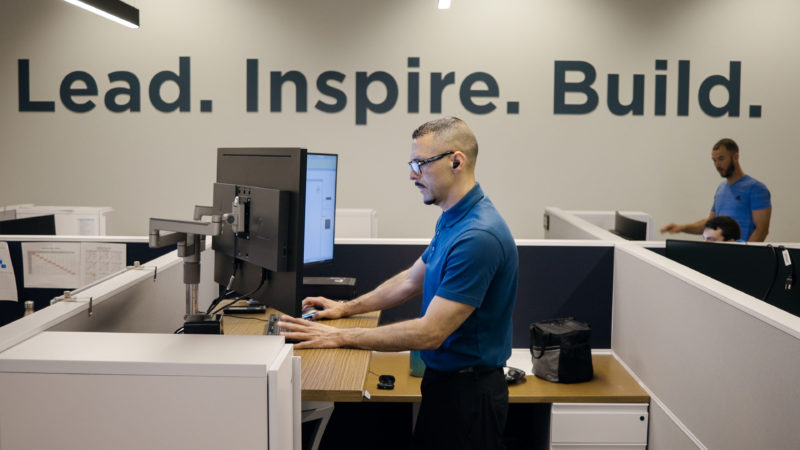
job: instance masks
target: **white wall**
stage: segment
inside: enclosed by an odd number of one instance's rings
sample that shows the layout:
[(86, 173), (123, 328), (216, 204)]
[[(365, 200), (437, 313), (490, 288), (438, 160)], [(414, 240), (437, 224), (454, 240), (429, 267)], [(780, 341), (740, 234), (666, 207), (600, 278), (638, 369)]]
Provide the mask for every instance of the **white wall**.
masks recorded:
[[(719, 177), (710, 163), (710, 146), (724, 135), (740, 142), (742, 168), (771, 187), (774, 207), (771, 241), (799, 241), (800, 231), (790, 226), (800, 220), (792, 202), (800, 156), (793, 146), (800, 140), (796, 119), (799, 38), (795, 19), (800, 13), (800, 3), (788, 0), (624, 1), (500, 1), (456, 0), (451, 11), (437, 11), (433, 1), (280, 0), (129, 0), (141, 10), (141, 28), (133, 31), (57, 0), (0, 0), (0, 205), (21, 203), (112, 206), (117, 234), (145, 235), (148, 217), (190, 218), (194, 204), (210, 204), (217, 146), (297, 146), (340, 154), (339, 208), (374, 208), (381, 218), (381, 237), (429, 237), (439, 209), (421, 205), (419, 194), (407, 178), (411, 130), (431, 117), (428, 87), (430, 72), (455, 72), (456, 84), (445, 89), (443, 113), (462, 117), (475, 129), (481, 148), (477, 175), (519, 239), (543, 237), (541, 214), (547, 204), (568, 209), (641, 210), (652, 214), (658, 227), (669, 221), (693, 221), (707, 215)], [(582, 60), (593, 64), (599, 75), (593, 87), (601, 94), (598, 109), (584, 116), (553, 114), (554, 68), (555, 60)], [(697, 92), (701, 81), (712, 74), (728, 76), (729, 61), (741, 61), (741, 117), (708, 117), (698, 107)], [(400, 85), (397, 106), (385, 114), (368, 114), (367, 125), (355, 125), (355, 72), (389, 71)], [(152, 76), (162, 70), (178, 71), (178, 57), (191, 56), (191, 112), (159, 113), (148, 101), (147, 87)], [(268, 112), (267, 81), (270, 70), (300, 70), (309, 79), (308, 112), (294, 113), (293, 88), (284, 88), (283, 113)], [(68, 111), (58, 98), (61, 79), (74, 70), (88, 71), (98, 82), (97, 108), (84, 114)], [(482, 71), (493, 75), (500, 88), (499, 99), (476, 99), (477, 104), (492, 101), (499, 107), (487, 116), (467, 112), (458, 100), (458, 87), (468, 74)], [(111, 113), (103, 106), (103, 93), (122, 84), (108, 82), (107, 73), (121, 70), (134, 72), (142, 84), (142, 112)], [(616, 117), (606, 108), (606, 76), (619, 73), (623, 103), (630, 98), (633, 73), (645, 74), (645, 115)], [(342, 113), (329, 114), (314, 109), (316, 100), (332, 102), (315, 88), (316, 77), (327, 69), (343, 72), (348, 104)], [(17, 59), (30, 59), (30, 99), (55, 101), (55, 112), (19, 112)], [(260, 112), (245, 112), (245, 63), (248, 58), (259, 59)], [(677, 66), (680, 59), (691, 60), (689, 117), (676, 116)], [(406, 112), (407, 72), (420, 72), (420, 113)], [(667, 74), (667, 116), (653, 116), (655, 74)], [(763, 105), (763, 118), (746, 117), (750, 104)], [(718, 87), (710, 95), (717, 106), (727, 102), (725, 92)], [(170, 83), (163, 88), (165, 100), (175, 100), (178, 90)], [(200, 99), (213, 99), (213, 112), (200, 113)], [(507, 101), (519, 101), (520, 114), (505, 114)], [(376, 84), (367, 93), (378, 102), (386, 92)], [(408, 69), (407, 57), (421, 57), (420, 69)], [(668, 71), (655, 71), (655, 59), (667, 59)], [(583, 102), (581, 95), (571, 95), (568, 102)]]

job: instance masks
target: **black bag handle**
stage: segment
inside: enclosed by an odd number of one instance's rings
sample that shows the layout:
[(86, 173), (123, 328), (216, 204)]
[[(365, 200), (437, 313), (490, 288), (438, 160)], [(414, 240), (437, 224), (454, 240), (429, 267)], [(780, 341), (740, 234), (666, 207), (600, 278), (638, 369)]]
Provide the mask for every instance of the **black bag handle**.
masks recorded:
[[(542, 347), (539, 355), (537, 356), (533, 341), (533, 339), (530, 345), (531, 345), (531, 353), (534, 359), (541, 359), (543, 356), (545, 352), (545, 348), (543, 345)], [(541, 330), (535, 325), (537, 324), (533, 324), (533, 331), (535, 335), (542, 336)]]

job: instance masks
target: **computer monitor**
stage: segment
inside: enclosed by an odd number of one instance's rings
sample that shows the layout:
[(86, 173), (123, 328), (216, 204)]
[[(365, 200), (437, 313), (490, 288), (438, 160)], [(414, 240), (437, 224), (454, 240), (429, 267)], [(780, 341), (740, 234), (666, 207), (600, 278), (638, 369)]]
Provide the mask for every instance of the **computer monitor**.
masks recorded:
[(336, 191), (338, 156), (334, 154), (307, 153), (307, 157), (304, 249), (303, 261), (306, 267), (332, 261), (334, 250), (336, 198)]
[(797, 265), (800, 261), (800, 249), (768, 245), (749, 245), (737, 243), (667, 240), (665, 256), (684, 265), (792, 314), (800, 317), (800, 285), (796, 285), (798, 281)]
[(0, 221), (0, 235), (56, 235), (55, 222), (55, 216), (51, 214), (47, 215), (30, 217)]
[[(304, 265), (333, 260), (333, 246), (337, 159), (336, 155), (309, 154), (304, 148), (219, 148), (217, 159), (217, 181), (214, 185), (214, 214), (230, 213), (237, 217), (237, 231), (232, 223), (223, 222), (221, 235), (213, 238), (213, 247), (215, 251), (215, 281), (237, 292), (290, 315), (299, 316)], [(305, 252), (306, 240), (310, 245), (309, 253)]]
[(754, 246), (737, 243), (690, 241), (667, 239), (665, 251), (666, 257), (759, 299), (765, 299), (773, 282), (777, 261), (775, 252), (772, 248), (764, 246)]
[(625, 216), (616, 211), (615, 214), (615, 225), (613, 230), (609, 230), (615, 234), (628, 240), (647, 240), (647, 223), (642, 221), (636, 220)]

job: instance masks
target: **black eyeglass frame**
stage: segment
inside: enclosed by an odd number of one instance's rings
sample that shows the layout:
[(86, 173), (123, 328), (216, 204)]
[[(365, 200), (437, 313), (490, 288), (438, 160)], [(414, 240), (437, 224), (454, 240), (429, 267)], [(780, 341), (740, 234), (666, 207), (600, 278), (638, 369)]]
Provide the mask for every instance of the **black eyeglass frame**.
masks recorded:
[(453, 151), (448, 151), (443, 153), (442, 153), (424, 160), (416, 161), (413, 160), (408, 162), (409, 166), (414, 173), (421, 176), (421, 167), (426, 164), (436, 161), (443, 158), (448, 155), (456, 153)]

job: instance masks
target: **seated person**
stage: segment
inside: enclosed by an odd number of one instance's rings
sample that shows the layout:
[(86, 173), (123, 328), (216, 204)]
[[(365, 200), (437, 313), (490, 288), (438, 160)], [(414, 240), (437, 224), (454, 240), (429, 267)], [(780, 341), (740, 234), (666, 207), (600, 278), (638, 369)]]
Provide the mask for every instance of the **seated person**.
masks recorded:
[(703, 233), (703, 237), (705, 241), (718, 242), (722, 242), (741, 241), (741, 231), (738, 222), (734, 219), (728, 216), (716, 216), (706, 221)]

